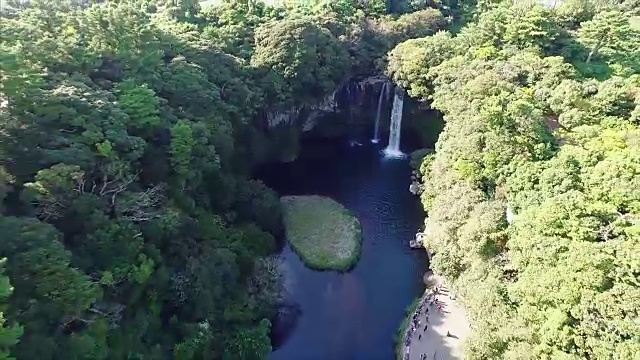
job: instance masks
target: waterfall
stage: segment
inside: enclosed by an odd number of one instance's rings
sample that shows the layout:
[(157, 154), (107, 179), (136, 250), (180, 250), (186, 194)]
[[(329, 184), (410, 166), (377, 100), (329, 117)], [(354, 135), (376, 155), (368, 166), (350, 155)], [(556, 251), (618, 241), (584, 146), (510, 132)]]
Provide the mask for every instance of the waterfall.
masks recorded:
[(389, 86), (389, 82), (385, 82), (382, 87), (380, 93), (378, 100), (376, 116), (374, 134), (374, 136), (372, 140), (371, 139), (372, 143), (377, 143), (380, 141), (379, 134), (379, 126), (381, 111), (382, 109), (383, 99), (386, 93), (388, 96), (387, 90)]
[(353, 91), (352, 93), (353, 87), (353, 83), (350, 82), (347, 87), (348, 99), (349, 122), (349, 124), (353, 124)]
[(400, 137), (404, 94), (401, 88), (397, 87), (394, 92), (394, 97), (390, 128), (389, 143), (387, 147), (384, 151), (385, 155), (389, 157), (404, 157), (404, 154), (400, 150)]
[(514, 220), (514, 213), (511, 207), (512, 206), (507, 205), (505, 215), (506, 215), (506, 219), (508, 223), (508, 224), (512, 224)]

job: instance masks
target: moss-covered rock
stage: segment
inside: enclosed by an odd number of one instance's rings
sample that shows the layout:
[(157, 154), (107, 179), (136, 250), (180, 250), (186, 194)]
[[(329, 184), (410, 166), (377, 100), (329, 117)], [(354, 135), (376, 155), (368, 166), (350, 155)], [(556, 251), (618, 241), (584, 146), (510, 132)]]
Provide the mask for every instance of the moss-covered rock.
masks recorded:
[(341, 205), (330, 198), (312, 195), (313, 196), (287, 196), (281, 198), (284, 217), (286, 236), (292, 247), (306, 265), (311, 268), (321, 270), (331, 270), (346, 271), (352, 268), (359, 258), (361, 247), (361, 226), (357, 218)]
[(410, 153), (410, 166), (415, 170), (420, 170), (420, 168), (426, 156), (433, 153), (434, 151), (433, 149), (423, 148), (424, 149), (419, 149), (414, 151)]

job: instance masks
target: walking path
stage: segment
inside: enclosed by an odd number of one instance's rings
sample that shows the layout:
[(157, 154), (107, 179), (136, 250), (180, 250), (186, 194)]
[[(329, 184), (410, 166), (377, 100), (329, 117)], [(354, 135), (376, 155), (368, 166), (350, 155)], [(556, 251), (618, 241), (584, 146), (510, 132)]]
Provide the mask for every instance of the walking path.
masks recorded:
[(469, 324), (465, 309), (453, 299), (440, 278), (436, 276), (431, 276), (435, 283), (433, 287), (426, 291), (419, 304), (405, 333), (404, 342), (402, 349), (403, 360), (434, 360), (463, 359), (463, 344), (469, 332)]

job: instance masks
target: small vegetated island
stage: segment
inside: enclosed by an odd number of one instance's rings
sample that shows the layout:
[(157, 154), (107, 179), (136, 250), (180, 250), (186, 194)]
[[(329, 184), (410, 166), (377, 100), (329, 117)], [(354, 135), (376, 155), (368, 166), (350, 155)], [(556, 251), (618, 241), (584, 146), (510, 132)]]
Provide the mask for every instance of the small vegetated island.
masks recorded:
[(281, 198), (287, 239), (294, 250), (308, 267), (320, 270), (332, 270), (345, 271), (353, 267), (359, 258), (361, 247), (361, 227), (357, 218), (339, 203), (329, 198), (315, 195), (308, 196), (286, 196)]

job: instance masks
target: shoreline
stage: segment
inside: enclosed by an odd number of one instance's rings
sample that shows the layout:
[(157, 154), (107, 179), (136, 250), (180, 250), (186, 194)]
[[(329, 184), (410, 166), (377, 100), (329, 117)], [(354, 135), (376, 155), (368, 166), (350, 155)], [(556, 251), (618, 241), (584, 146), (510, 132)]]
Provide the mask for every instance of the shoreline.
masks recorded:
[(409, 313), (402, 323), (402, 334), (396, 347), (396, 359), (401, 360), (464, 359), (462, 348), (469, 332), (469, 324), (466, 311), (449, 291), (445, 284), (443, 279), (430, 272), (424, 275), (430, 279), (429, 284), (422, 295), (409, 307)]

